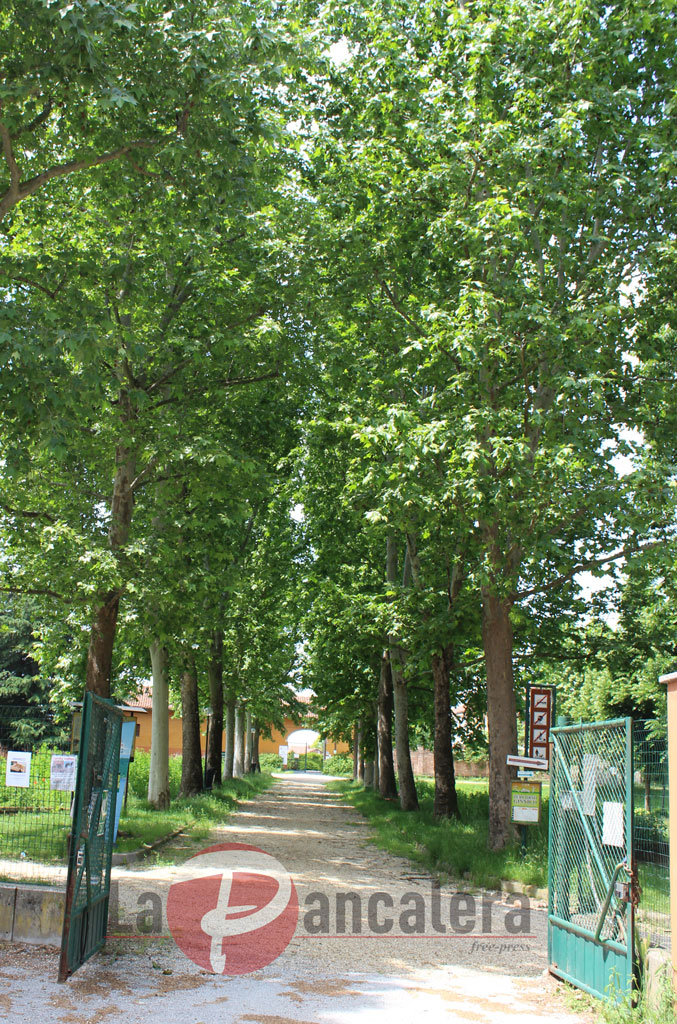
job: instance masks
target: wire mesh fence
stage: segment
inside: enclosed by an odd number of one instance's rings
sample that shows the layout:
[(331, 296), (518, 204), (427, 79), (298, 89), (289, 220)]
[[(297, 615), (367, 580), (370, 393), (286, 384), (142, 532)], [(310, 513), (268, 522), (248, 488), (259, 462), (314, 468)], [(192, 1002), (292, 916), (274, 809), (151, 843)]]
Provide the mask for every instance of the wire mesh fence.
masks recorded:
[(72, 796), (75, 780), (75, 758), (69, 752), (69, 729), (58, 724), (49, 709), (33, 706), (5, 706), (0, 706), (0, 881), (16, 881), (57, 884), (66, 883), (67, 837), (70, 829)]
[(646, 945), (671, 949), (671, 939), (668, 810), (668, 758), (665, 722), (634, 720), (634, 757), (633, 772), (634, 794), (634, 820), (633, 825), (634, 845), (640, 888), (640, 899), (636, 916), (636, 928), (639, 936)]
[[(557, 739), (558, 749), (557, 770), (551, 780), (552, 843), (551, 848), (551, 900), (556, 916), (594, 933), (619, 862), (624, 859), (626, 847), (626, 821), (629, 795), (625, 782), (626, 737), (623, 723), (605, 723), (603, 727), (583, 726), (560, 732)], [(602, 935), (624, 942), (627, 929), (627, 907), (611, 886), (611, 900)]]

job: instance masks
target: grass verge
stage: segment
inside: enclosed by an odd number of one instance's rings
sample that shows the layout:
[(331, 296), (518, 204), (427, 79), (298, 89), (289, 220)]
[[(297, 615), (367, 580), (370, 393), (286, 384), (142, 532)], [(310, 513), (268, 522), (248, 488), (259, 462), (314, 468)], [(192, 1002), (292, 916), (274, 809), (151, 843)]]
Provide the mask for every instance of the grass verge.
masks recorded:
[(500, 888), (500, 879), (507, 879), (543, 888), (547, 886), (547, 796), (543, 800), (541, 824), (529, 826), (527, 850), (524, 855), (519, 844), (497, 852), (488, 850), (488, 791), (485, 779), (483, 785), (473, 780), (457, 782), (461, 820), (434, 821), (433, 814), (434, 783), (425, 779), (416, 779), (420, 808), (418, 812), (403, 812), (397, 803), (384, 800), (377, 794), (352, 781), (329, 782), (329, 787), (340, 794), (368, 819), (374, 830), (373, 841), (381, 848), (419, 864), (435, 874), (464, 881), (481, 888)]
[(242, 800), (249, 799), (270, 787), (274, 781), (270, 774), (262, 773), (225, 781), (222, 786), (188, 799), (176, 799), (166, 811), (155, 810), (148, 802), (130, 793), (126, 809), (121, 816), (117, 843), (114, 848), (116, 852), (128, 852), (150, 844), (181, 829), (189, 831), (192, 839), (201, 840), (226, 820)]

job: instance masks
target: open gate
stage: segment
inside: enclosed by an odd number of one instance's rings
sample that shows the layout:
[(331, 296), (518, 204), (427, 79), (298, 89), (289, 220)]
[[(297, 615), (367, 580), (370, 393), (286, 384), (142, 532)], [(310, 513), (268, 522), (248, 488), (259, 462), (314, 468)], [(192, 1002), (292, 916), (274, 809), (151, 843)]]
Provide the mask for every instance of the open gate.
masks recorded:
[(103, 945), (106, 937), (110, 886), (110, 874), (118, 783), (118, 773), (121, 729), (123, 714), (112, 702), (87, 692), (84, 700), (72, 825), (69, 841), (69, 851), (66, 901), (58, 981), (63, 982)]
[(550, 972), (600, 998), (621, 1000), (631, 994), (633, 973), (635, 877), (632, 842), (633, 798), (632, 720), (628, 718), (592, 724), (566, 726), (552, 730), (553, 752), (551, 767), (549, 867), (548, 951)]

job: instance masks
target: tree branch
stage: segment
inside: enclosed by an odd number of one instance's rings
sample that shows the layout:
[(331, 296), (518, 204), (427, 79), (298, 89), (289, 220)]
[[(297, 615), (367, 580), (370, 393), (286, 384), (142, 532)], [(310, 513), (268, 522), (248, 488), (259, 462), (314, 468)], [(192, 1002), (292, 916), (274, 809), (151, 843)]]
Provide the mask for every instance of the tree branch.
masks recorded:
[(128, 488), (133, 493), (147, 481), (149, 476), (157, 466), (159, 461), (159, 455), (156, 454), (149, 459), (145, 466), (137, 475)]
[(419, 337), (426, 338), (425, 333), (402, 308), (395, 298), (389, 286), (384, 280), (377, 278), (380, 284), (381, 290), (398, 314), (412, 327)]
[(14, 154), (11, 137), (5, 124), (0, 121), (0, 138), (2, 142), (3, 153), (8, 166), (10, 177), (10, 185), (6, 195), (0, 203), (0, 220), (4, 215), (4, 211), (2, 205), (8, 197), (11, 201), (10, 209), (19, 200), (20, 186), (20, 171)]
[(556, 588), (571, 580), (576, 574), (597, 567), (607, 565), (620, 558), (626, 558), (631, 555), (648, 551), (665, 544), (665, 539), (661, 538), (644, 544), (636, 540), (609, 554), (577, 563), (568, 571), (542, 586), (519, 592), (514, 597), (518, 600), (546, 592)]
[[(206, 385), (222, 387), (229, 387), (238, 386), (260, 382), (271, 379), (277, 379), (280, 375), (280, 370), (276, 369), (267, 373), (249, 377), (229, 378), (216, 381), (206, 381), (196, 385), (203, 393)], [(180, 396), (173, 395), (151, 404), (151, 408), (155, 409), (178, 402)], [(186, 394), (195, 393), (196, 388), (188, 388)]]
[(49, 97), (41, 112), (27, 125), (19, 129), (14, 138), (18, 138), (25, 133), (31, 133), (45, 122), (49, 116), (53, 108), (53, 102), (51, 97)]
[(72, 602), (72, 596), (66, 597), (66, 596), (47, 588), (30, 588), (18, 586), (10, 586), (0, 585), (0, 592), (5, 593), (36, 596), (49, 596), (63, 601), (67, 600)]
[(0, 510), (10, 515), (18, 516), (34, 520), (45, 520), (51, 523), (57, 523), (57, 518), (43, 511), (32, 511), (20, 509), (10, 506), (0, 501)]
[(36, 281), (23, 277), (15, 277), (11, 279), (15, 284), (24, 285), (37, 289), (52, 299), (55, 299), (63, 286), (68, 278), (64, 277), (55, 289), (51, 290), (46, 286)]
[(110, 152), (53, 166), (21, 184), (18, 175), (18, 170), (12, 148), (11, 139), (5, 126), (0, 122), (0, 134), (3, 144), (3, 149), (10, 171), (10, 187), (0, 201), (0, 221), (19, 202), (37, 191), (50, 180), (66, 176), (72, 173), (117, 160), (135, 149), (156, 147), (160, 140), (139, 139), (126, 144)]

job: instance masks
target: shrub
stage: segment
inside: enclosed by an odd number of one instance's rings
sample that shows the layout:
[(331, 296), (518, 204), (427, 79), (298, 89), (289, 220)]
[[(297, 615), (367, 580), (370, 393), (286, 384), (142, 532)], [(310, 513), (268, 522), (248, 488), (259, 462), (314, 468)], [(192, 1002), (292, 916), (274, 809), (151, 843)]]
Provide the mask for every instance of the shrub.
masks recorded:
[(634, 813), (634, 845), (638, 860), (648, 861), (657, 860), (669, 857), (669, 830), (667, 817), (658, 813), (649, 813), (639, 809)]
[[(147, 798), (150, 767), (150, 751), (136, 751), (135, 756), (129, 767), (129, 791), (139, 798), (144, 800)], [(174, 755), (169, 757), (169, 780), (170, 796), (175, 799), (180, 788), (182, 760), (181, 755)]]
[(352, 776), (353, 770), (353, 759), (351, 755), (347, 754), (337, 754), (326, 759), (322, 767), (322, 771), (326, 774), (339, 776), (344, 775), (348, 775)]
[(259, 755), (259, 764), (262, 772), (271, 772), (281, 770), (283, 763), (283, 759), (281, 755), (273, 753), (263, 753)]

